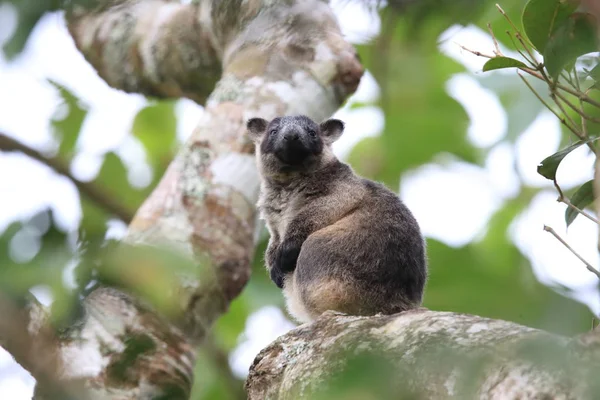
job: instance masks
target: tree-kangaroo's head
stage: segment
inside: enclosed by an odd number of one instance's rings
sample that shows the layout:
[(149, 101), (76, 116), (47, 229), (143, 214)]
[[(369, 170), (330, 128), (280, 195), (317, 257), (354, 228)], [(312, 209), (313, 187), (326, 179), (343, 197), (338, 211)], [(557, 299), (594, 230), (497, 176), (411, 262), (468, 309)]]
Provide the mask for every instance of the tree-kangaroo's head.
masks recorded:
[(261, 118), (252, 118), (246, 123), (249, 135), (255, 143), (256, 147), (257, 158), (263, 173), (276, 173), (311, 170), (323, 164), (323, 162), (334, 158), (331, 148), (331, 144), (340, 137), (344, 129), (344, 123), (336, 119), (330, 119), (320, 124), (303, 115), (298, 116), (286, 116), (278, 117), (269, 122)]

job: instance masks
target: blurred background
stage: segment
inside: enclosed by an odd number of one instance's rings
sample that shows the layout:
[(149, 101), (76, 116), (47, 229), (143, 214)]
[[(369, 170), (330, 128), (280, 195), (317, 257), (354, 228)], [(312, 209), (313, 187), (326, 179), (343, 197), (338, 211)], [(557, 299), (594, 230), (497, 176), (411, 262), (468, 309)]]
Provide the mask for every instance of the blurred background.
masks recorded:
[[(597, 225), (579, 217), (567, 229), (564, 221), (565, 205), (556, 201), (558, 195), (551, 182), (535, 172), (540, 161), (573, 141), (554, 115), (548, 112), (511, 69), (481, 73), (485, 59), (463, 50), (459, 45), (491, 55), (494, 45), (485, 25), (490, 23), (506, 56), (516, 54), (513, 44), (503, 36), (509, 25), (490, 0), (370, 2), (366, 0), (332, 0), (331, 4), (348, 40), (356, 45), (367, 71), (357, 91), (335, 115), (347, 123), (346, 133), (334, 146), (334, 151), (361, 175), (381, 181), (397, 192), (416, 216), (427, 239), (430, 270), (424, 305), (431, 309), (470, 313), (510, 321), (563, 334), (573, 334), (591, 329), (593, 316), (599, 314), (598, 280), (582, 263), (542, 228), (548, 224), (594, 266), (598, 266)], [(110, 89), (76, 49), (67, 31), (61, 11), (52, 10), (51, 2), (0, 1), (0, 131), (49, 157), (66, 162), (73, 177), (85, 182), (97, 182), (107, 189), (107, 194), (133, 213), (153, 188), (181, 143), (189, 136), (204, 109), (190, 100), (159, 101)], [(73, 183), (45, 165), (17, 152), (0, 152), (0, 263), (22, 264), (24, 269), (35, 260), (39, 282), (28, 290), (46, 305), (56, 300), (61, 289), (72, 284), (72, 264), (51, 267), (56, 243), (74, 253), (82, 239), (104, 237), (119, 239), (127, 226), (81, 195)], [(288, 319), (281, 293), (269, 279), (261, 262), (268, 235), (264, 231), (256, 253), (252, 277), (242, 295), (232, 303), (229, 313), (220, 318), (200, 355), (193, 399), (244, 399), (242, 385), (254, 356), (271, 341), (296, 325)], [(31, 399), (34, 379), (0, 348), (0, 399)], [(594, 157), (584, 145), (566, 156), (556, 178), (568, 193), (593, 177)], [(518, 24), (525, 0), (502, 0), (501, 6)]]

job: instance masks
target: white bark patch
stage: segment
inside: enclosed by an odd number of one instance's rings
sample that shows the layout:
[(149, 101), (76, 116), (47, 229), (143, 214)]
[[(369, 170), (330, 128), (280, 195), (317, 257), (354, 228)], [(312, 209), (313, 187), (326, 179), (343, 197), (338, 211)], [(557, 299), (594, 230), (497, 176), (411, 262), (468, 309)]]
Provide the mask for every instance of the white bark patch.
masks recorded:
[(208, 189), (209, 183), (200, 175), (200, 171), (202, 171), (208, 163), (210, 159), (210, 154), (208, 153), (208, 149), (192, 149), (178, 160), (181, 170), (181, 176), (177, 183), (181, 191), (186, 195), (193, 197), (197, 202), (201, 203)]
[(230, 152), (221, 155), (211, 163), (210, 169), (213, 176), (213, 184), (219, 184), (219, 183), (230, 186), (239, 192), (247, 199), (250, 204), (255, 204), (257, 200), (259, 191), (259, 178), (257, 169), (253, 155)]
[(455, 387), (458, 374), (456, 370), (452, 372), (448, 378), (444, 383), (444, 387), (445, 387), (449, 396), (454, 396), (455, 394)]
[(175, 3), (163, 3), (159, 8), (151, 2), (143, 2), (138, 5), (139, 16), (149, 14), (148, 24), (139, 23), (136, 27), (136, 32), (142, 39), (139, 46), (139, 50), (143, 63), (145, 75), (155, 82), (159, 82), (157, 70), (156, 59), (153, 49), (157, 43), (164, 40), (164, 36), (161, 31), (162, 26), (170, 22), (173, 16), (181, 9), (182, 5)]
[(315, 60), (322, 61), (326, 61), (333, 60), (337, 59), (335, 55), (331, 50), (325, 43), (321, 42), (322, 43), (318, 43), (315, 47)]
[(269, 89), (284, 103), (288, 104), (294, 100), (295, 96), (294, 89), (290, 83), (286, 81), (277, 81), (275, 82), (271, 82), (264, 85)]
[[(499, 400), (504, 399), (532, 399), (545, 398), (539, 394), (545, 391), (549, 392), (554, 390), (548, 388), (559, 384), (559, 380), (545, 372), (533, 369), (528, 365), (514, 365), (509, 368), (499, 368), (484, 381), (481, 387), (479, 398)], [(551, 399), (565, 399), (570, 398), (557, 391)], [(578, 398), (575, 394), (573, 398)]]
[(483, 331), (490, 329), (489, 328), (488, 324), (484, 323), (476, 323), (470, 327), (467, 331), (467, 333), (477, 333)]
[(318, 82), (314, 76), (304, 71), (296, 71), (292, 77), (292, 83), (285, 81), (279, 81), (268, 83), (264, 86), (277, 96), (287, 107), (286, 114), (300, 114), (309, 115), (315, 120), (320, 121), (330, 117), (336, 110), (334, 96), (328, 85), (326, 90), (324, 86)]
[(40, 330), (47, 324), (47, 321), (49, 312), (41, 305), (37, 303), (31, 303), (34, 304), (30, 307), (29, 314), (29, 322), (27, 328), (29, 335), (33, 336), (37, 335)]
[(187, 213), (178, 211), (162, 218), (160, 224), (156, 224), (156, 227), (147, 231), (144, 237), (143, 242), (147, 244), (155, 243), (164, 246), (168, 245), (174, 251), (190, 255), (194, 253), (190, 242), (190, 238), (194, 231), (193, 226), (189, 225), (189, 219)]
[(325, 86), (328, 86), (329, 82), (336, 76), (338, 72), (335, 60), (335, 56), (329, 47), (323, 43), (319, 43), (315, 48), (315, 61), (310, 66), (310, 71), (315, 78), (318, 78), (320, 83)]
[(108, 332), (102, 323), (109, 323), (109, 321), (102, 322), (91, 316), (87, 320), (80, 337), (77, 341), (70, 342), (62, 348), (61, 356), (64, 367), (63, 375), (70, 378), (83, 377), (94, 377), (101, 373), (108, 364), (110, 360), (106, 354), (106, 350), (117, 352), (123, 351), (124, 347), (123, 343), (115, 338), (113, 334)]

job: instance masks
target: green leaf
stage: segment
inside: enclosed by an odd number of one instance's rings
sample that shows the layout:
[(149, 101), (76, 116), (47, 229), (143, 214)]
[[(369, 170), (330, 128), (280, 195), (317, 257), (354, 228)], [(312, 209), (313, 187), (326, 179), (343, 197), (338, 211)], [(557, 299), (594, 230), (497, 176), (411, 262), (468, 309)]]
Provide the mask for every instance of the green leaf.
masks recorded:
[[(585, 305), (571, 299), (540, 283), (533, 274), (529, 262), (511, 242), (506, 232), (509, 225), (522, 209), (523, 205), (520, 198), (517, 204), (510, 204), (510, 209), (501, 210), (502, 214), (492, 220), (488, 233), (482, 242), (469, 244), (460, 248), (451, 248), (433, 239), (427, 239), (428, 257), (432, 266), (443, 264), (443, 268), (431, 268), (423, 305), (430, 309), (444, 310), (506, 320), (565, 335), (571, 335), (586, 330), (592, 313)], [(552, 317), (553, 310), (560, 314), (561, 318)]]
[(176, 144), (176, 119), (174, 107), (175, 101), (159, 101), (150, 105), (139, 111), (134, 120), (132, 129), (133, 135), (141, 141), (146, 150), (149, 162), (155, 170), (155, 176), (160, 177), (168, 164), (174, 156), (174, 152)]
[(80, 230), (84, 240), (93, 239), (99, 237), (103, 238), (108, 228), (107, 223), (111, 216), (106, 212), (104, 208), (99, 207), (99, 205), (83, 196), (80, 197), (82, 212), (82, 219), (80, 223)]
[(137, 209), (141, 204), (151, 189), (145, 190), (139, 190), (131, 186), (128, 179), (128, 171), (126, 167), (119, 156), (113, 152), (106, 153), (105, 159), (97, 178), (95, 180), (98, 184), (116, 197), (120, 199), (122, 203), (132, 211)]
[(580, 0), (529, 0), (523, 11), (522, 18), (523, 27), (528, 38), (540, 53), (543, 53), (550, 37), (556, 28), (561, 25), (578, 6)]
[[(570, 201), (572, 204), (580, 210), (582, 210), (589, 205), (594, 201), (593, 180), (590, 180), (582, 185), (573, 195)], [(572, 223), (579, 214), (580, 213), (571, 207), (567, 207), (565, 211), (565, 219), (567, 227)]]
[[(139, 190), (131, 186), (128, 179), (128, 172), (120, 157), (115, 152), (109, 152), (106, 155), (99, 173), (94, 182), (108, 195), (118, 199), (119, 203), (133, 215), (134, 211), (138, 208), (153, 188), (147, 188)], [(82, 197), (81, 201), (83, 217), (81, 224), (81, 229), (86, 237), (94, 238), (99, 235), (103, 235), (107, 228), (106, 223), (111, 217), (106, 210), (94, 202)]]
[(545, 66), (551, 76), (556, 78), (564, 68), (573, 63), (579, 56), (599, 50), (596, 34), (596, 20), (591, 14), (579, 13), (573, 13), (564, 24), (557, 28), (550, 38), (543, 53)]
[(76, 143), (83, 123), (87, 114), (87, 107), (82, 107), (79, 99), (63, 86), (49, 79), (49, 83), (53, 85), (58, 91), (63, 101), (62, 106), (67, 108), (66, 113), (60, 116), (57, 111), (52, 118), (51, 123), (58, 140), (60, 140), (59, 154), (67, 159), (72, 159)]
[[(484, 8), (485, 12), (475, 21), (477, 26), (483, 30), (487, 30), (489, 25), (495, 34), (497, 41), (502, 45), (511, 50), (515, 51), (517, 50), (516, 41), (510, 39), (509, 35), (505, 34), (508, 31), (513, 31), (514, 29), (509, 21), (500, 13), (496, 7), (492, 6), (492, 3), (486, 3)], [(521, 0), (515, 1), (508, 1), (504, 0), (500, 3), (507, 16), (520, 16), (522, 13), (525, 1)], [(523, 31), (522, 22), (520, 18), (512, 18), (512, 22), (519, 30)]]
[(0, 2), (1, 3), (5, 2), (11, 4), (16, 8), (18, 20), (16, 30), (8, 41), (4, 45), (2, 49), (7, 59), (11, 60), (22, 51), (31, 33), (38, 22), (46, 13), (64, 9), (68, 10), (74, 6), (84, 7), (88, 8), (95, 7), (99, 4), (99, 0), (4, 0)]
[(27, 41), (32, 30), (43, 15), (47, 12), (59, 9), (60, 5), (60, 0), (11, 0), (7, 2), (16, 8), (18, 21), (16, 30), (10, 39), (3, 45), (3, 51), (7, 59), (11, 60), (22, 51)]
[[(463, 107), (449, 95), (446, 89), (446, 83), (453, 74), (465, 71), (463, 67), (435, 49), (435, 40), (424, 40), (421, 45), (416, 46), (408, 31), (403, 31), (400, 26), (396, 32), (384, 32), (371, 47), (358, 47), (364, 65), (371, 72), (381, 88), (381, 106), (385, 119), (384, 128), (381, 136), (365, 138), (353, 148), (347, 160), (361, 175), (380, 181), (396, 191), (399, 178), (403, 172), (431, 161), (439, 153), (450, 153), (467, 162), (476, 162), (477, 153), (465, 134), (469, 124), (469, 119)], [(398, 74), (393, 72), (397, 65), (402, 65), (404, 73)], [(382, 58), (382, 50), (387, 56)]]
[(596, 82), (600, 81), (600, 64), (599, 62), (590, 72), (590, 77), (592, 77)]
[(592, 87), (598, 89), (600, 88), (600, 63), (598, 63), (598, 64), (588, 71), (586, 71), (588, 75), (593, 81)]
[[(64, 267), (71, 261), (74, 255), (73, 250), (69, 243), (67, 235), (53, 224), (54, 219), (51, 210), (43, 209), (27, 221), (12, 224), (0, 237), (0, 291), (15, 300), (24, 299), (28, 296), (28, 291), (32, 286), (44, 285), (51, 290), (55, 302), (66, 305), (74, 300), (65, 286), (63, 280)], [(29, 238), (25, 241), (39, 242), (40, 247), (31, 250), (38, 251), (29, 259), (14, 259), (15, 253), (21, 253), (28, 248), (27, 244), (24, 245), (23, 238)], [(21, 236), (21, 240), (14, 241), (17, 234)], [(62, 315), (66, 316), (66, 306)]]
[(585, 141), (579, 141), (564, 149), (546, 158), (539, 164), (537, 168), (537, 172), (541, 175), (550, 180), (555, 180), (556, 176), (556, 172), (559, 166), (562, 161), (568, 154), (582, 145), (592, 142), (598, 139), (600, 137), (596, 137)]
[(489, 60), (484, 64), (483, 69), (484, 72), (498, 69), (511, 68), (515, 67), (518, 68), (525, 68), (528, 66), (522, 62), (518, 60), (507, 57), (496, 57)]

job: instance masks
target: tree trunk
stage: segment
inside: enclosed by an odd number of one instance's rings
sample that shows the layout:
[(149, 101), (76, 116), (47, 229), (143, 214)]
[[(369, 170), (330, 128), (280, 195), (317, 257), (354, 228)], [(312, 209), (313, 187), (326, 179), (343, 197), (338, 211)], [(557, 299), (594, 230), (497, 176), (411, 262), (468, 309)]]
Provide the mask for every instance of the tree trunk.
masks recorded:
[[(363, 72), (355, 51), (343, 38), (331, 9), (325, 1), (313, 0), (204, 0), (185, 5), (172, 0), (103, 0), (95, 10), (76, 6), (67, 13), (68, 26), (78, 48), (106, 81), (115, 88), (160, 97), (187, 97), (206, 104), (205, 115), (166, 172), (158, 186), (138, 211), (130, 226), (125, 240), (128, 244), (167, 246), (192, 259), (213, 273), (183, 278), (174, 289), (184, 318), (167, 321), (142, 300), (115, 288), (101, 287), (86, 297), (83, 304), (85, 315), (66, 337), (59, 337), (52, 352), (58, 365), (55, 373), (62, 382), (84, 382), (88, 398), (134, 399), (145, 398), (185, 399), (189, 397), (192, 383), (196, 346), (216, 318), (227, 310), (230, 301), (239, 294), (249, 277), (256, 225), (255, 204), (258, 192), (258, 178), (253, 155), (253, 146), (245, 136), (245, 121), (254, 115), (269, 119), (282, 114), (305, 114), (317, 120), (328, 118), (356, 88)], [(44, 312), (31, 317), (30, 325), (44, 326)], [(31, 371), (40, 370), (27, 362), (29, 357), (20, 357), (23, 366)], [(10, 341), (0, 331), (0, 341), (11, 351)], [(39, 330), (29, 330), (32, 342), (39, 336)]]
[(600, 336), (597, 331), (571, 339), (508, 322), (449, 312), (436, 312), (421, 309), (390, 316), (353, 317), (331, 312), (327, 312), (311, 325), (303, 325), (280, 337), (257, 356), (251, 368), (246, 385), (250, 400), (278, 399), (451, 399), (597, 399), (600, 393), (600, 382), (597, 378), (600, 350)]

